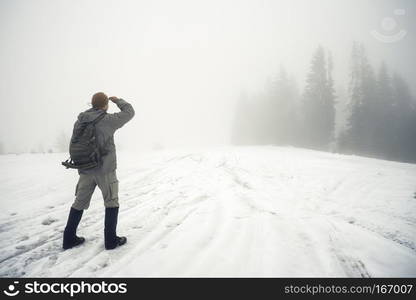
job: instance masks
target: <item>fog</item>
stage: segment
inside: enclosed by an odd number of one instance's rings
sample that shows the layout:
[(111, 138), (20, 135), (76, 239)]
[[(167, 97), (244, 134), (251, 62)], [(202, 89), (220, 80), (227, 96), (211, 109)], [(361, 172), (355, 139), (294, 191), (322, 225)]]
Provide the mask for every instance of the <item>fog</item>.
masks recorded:
[[(164, 147), (222, 145), (230, 143), (236, 104), (241, 93), (261, 90), (282, 65), (293, 77), (299, 90), (303, 90), (313, 52), (320, 45), (331, 51), (334, 63), (334, 84), (338, 102), (346, 101), (345, 91), (348, 87), (349, 61), (353, 41), (359, 41), (365, 45), (369, 59), (376, 67), (384, 60), (389, 69), (400, 73), (415, 93), (416, 73), (415, 46), (416, 14), (414, 1), (347, 0), (233, 1), (224, 0), (190, 1), (92, 1), (40, 1), (0, 0), (0, 93), (1, 103), (0, 140), (8, 152), (21, 152), (53, 147), (60, 133), (70, 134), (78, 113), (87, 109), (91, 96), (99, 91), (122, 98), (132, 103), (136, 111), (136, 117), (117, 134), (116, 141), (120, 149), (133, 150), (153, 149), (158, 145)], [(372, 30), (391, 36), (405, 30), (405, 35), (396, 42), (387, 43), (374, 36)], [(392, 17), (398, 24), (393, 23), (384, 17)], [(109, 112), (119, 111), (112, 105)]]

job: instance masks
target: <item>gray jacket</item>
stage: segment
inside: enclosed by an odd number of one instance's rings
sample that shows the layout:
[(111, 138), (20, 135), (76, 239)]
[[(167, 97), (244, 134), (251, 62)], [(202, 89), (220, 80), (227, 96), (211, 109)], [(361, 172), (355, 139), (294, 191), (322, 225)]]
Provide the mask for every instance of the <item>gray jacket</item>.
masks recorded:
[[(117, 113), (107, 114), (95, 125), (97, 140), (100, 147), (106, 154), (102, 158), (102, 165), (92, 169), (78, 171), (79, 174), (100, 174), (112, 172), (117, 168), (116, 149), (114, 141), (114, 134), (116, 130), (120, 128), (134, 117), (135, 112), (131, 104), (120, 98), (116, 103), (121, 111)], [(99, 116), (103, 111), (99, 109), (91, 108), (79, 114), (78, 119), (74, 125), (74, 131), (81, 122), (90, 122)]]

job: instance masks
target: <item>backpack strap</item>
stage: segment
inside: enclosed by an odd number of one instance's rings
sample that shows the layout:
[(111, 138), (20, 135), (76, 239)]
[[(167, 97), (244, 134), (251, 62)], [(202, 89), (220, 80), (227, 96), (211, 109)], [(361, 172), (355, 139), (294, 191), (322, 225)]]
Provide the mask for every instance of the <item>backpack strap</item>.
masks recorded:
[(105, 112), (103, 113), (97, 117), (97, 118), (92, 121), (91, 122), (92, 125), (94, 125), (99, 122), (103, 117), (104, 119), (104, 117), (107, 113)]
[[(104, 118), (107, 113), (105, 112), (104, 112), (91, 122), (91, 123), (94, 127), (94, 132), (96, 132), (95, 124), (99, 122), (100, 120)], [(105, 154), (102, 149), (105, 149), (110, 139), (108, 139), (104, 144), (103, 146), (98, 148), (96, 153), (99, 157), (104, 154)], [(88, 168), (90, 167), (88, 166), (87, 166)]]

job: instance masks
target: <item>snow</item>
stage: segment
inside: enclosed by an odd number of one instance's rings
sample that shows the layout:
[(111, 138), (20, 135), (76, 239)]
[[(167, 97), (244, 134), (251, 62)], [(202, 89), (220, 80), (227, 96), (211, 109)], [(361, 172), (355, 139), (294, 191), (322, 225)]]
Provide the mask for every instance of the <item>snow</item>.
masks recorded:
[(416, 276), (416, 198), (416, 165), (286, 147), (220, 147), (209, 149), (186, 149), (140, 153), (118, 152), (118, 175), (120, 183), (120, 208), (118, 234), (128, 236), (128, 244), (113, 251), (103, 250), (103, 201), (98, 188), (93, 196), (90, 208), (85, 212), (78, 231), (86, 240), (85, 245), (65, 251), (61, 250), (62, 234), (74, 195), (77, 173), (59, 165), (67, 154), (29, 154), (0, 156), (0, 189), (3, 209), (0, 214), (0, 277), (34, 277), (171, 276), (217, 276), (340, 277), (405, 277)]

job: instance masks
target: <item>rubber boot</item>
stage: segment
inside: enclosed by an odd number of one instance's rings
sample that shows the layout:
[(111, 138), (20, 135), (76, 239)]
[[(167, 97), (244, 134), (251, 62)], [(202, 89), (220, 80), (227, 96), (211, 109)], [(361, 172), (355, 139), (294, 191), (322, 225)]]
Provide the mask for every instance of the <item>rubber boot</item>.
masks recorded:
[(83, 210), (78, 210), (71, 207), (66, 227), (65, 228), (63, 238), (63, 249), (69, 249), (84, 243), (85, 239), (86, 238), (76, 236), (76, 231), (82, 216), (83, 212)]
[(105, 213), (105, 226), (104, 230), (105, 244), (105, 249), (110, 250), (123, 245), (127, 242), (127, 238), (125, 237), (118, 237), (116, 233), (116, 231), (118, 215), (119, 208), (117, 207), (114, 207), (110, 208), (106, 208)]

